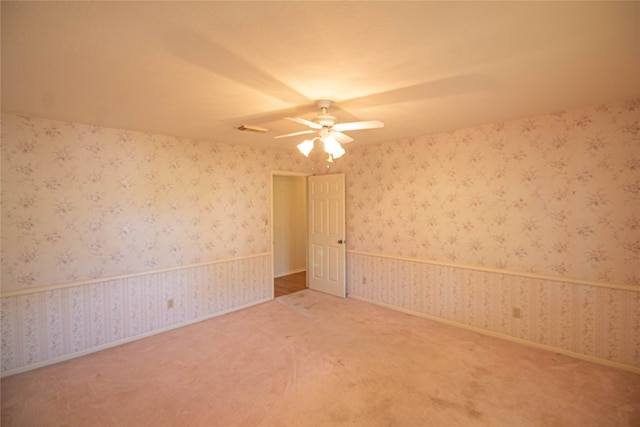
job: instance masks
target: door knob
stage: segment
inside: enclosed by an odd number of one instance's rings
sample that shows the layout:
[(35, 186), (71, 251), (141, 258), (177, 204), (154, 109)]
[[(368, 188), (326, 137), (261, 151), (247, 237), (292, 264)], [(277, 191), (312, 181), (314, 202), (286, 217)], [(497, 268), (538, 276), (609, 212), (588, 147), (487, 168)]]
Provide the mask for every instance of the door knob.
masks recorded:
[(338, 241), (339, 244), (343, 244), (344, 243), (342, 239)]

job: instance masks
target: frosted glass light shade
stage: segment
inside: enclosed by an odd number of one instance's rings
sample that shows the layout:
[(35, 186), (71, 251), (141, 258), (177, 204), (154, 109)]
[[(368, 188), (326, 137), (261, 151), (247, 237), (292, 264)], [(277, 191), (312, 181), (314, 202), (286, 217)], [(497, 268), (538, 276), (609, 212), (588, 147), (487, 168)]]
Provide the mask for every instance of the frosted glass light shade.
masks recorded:
[(331, 153), (334, 159), (336, 159), (341, 157), (345, 154), (345, 150), (343, 148), (339, 143), (338, 146), (334, 149), (333, 153)]
[(297, 145), (297, 147), (301, 153), (307, 157), (308, 157), (314, 146), (313, 140), (306, 140), (301, 143)]
[(345, 151), (342, 147), (339, 142), (337, 142), (332, 136), (328, 136), (323, 139), (324, 147), (325, 152), (330, 153), (335, 160), (343, 155), (344, 155)]

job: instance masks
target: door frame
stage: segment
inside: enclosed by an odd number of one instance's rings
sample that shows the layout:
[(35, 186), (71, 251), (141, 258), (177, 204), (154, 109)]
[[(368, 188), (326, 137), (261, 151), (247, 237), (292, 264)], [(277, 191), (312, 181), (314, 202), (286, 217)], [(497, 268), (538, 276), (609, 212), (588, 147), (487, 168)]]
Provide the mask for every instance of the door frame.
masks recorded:
[[(275, 249), (274, 240), (274, 177), (279, 176), (286, 176), (301, 177), (305, 179), (305, 188), (307, 185), (307, 177), (312, 175), (312, 173), (271, 170), (270, 173), (270, 215), (269, 219), (270, 233), (270, 251), (271, 255), (270, 272), (270, 277), (272, 282), (270, 299), (275, 299), (273, 282), (274, 278)], [(309, 261), (308, 256), (308, 243), (305, 249), (306, 253), (305, 260), (306, 258), (307, 277), (308, 275), (308, 265)], [(306, 207), (308, 203), (308, 195), (306, 191), (307, 196), (305, 202)], [(308, 208), (306, 213), (308, 218)], [(307, 278), (307, 284), (308, 282), (308, 276)]]

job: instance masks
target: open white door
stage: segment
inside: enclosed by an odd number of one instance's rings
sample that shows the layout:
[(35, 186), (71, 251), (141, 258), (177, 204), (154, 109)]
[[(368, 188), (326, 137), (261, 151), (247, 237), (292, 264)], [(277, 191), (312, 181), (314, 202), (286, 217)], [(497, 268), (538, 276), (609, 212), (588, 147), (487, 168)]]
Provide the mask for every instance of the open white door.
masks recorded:
[(346, 297), (345, 268), (345, 174), (330, 174), (332, 175), (312, 176), (308, 177), (308, 217), (309, 237), (308, 284), (309, 288), (342, 297)]

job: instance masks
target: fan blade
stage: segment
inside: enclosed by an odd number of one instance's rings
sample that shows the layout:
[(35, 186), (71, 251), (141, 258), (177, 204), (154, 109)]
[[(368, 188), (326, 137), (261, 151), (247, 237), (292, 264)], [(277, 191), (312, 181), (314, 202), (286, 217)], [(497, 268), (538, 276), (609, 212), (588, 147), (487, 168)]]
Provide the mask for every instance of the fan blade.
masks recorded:
[(380, 121), (359, 121), (361, 122), (341, 123), (337, 124), (333, 126), (333, 129), (339, 131), (361, 130), (368, 129), (380, 128), (384, 127), (384, 123)]
[(299, 123), (312, 128), (313, 129), (321, 129), (322, 125), (319, 124), (314, 122), (309, 121), (305, 119), (299, 118), (285, 117), (285, 119)]
[(299, 135), (314, 133), (317, 132), (314, 130), (307, 130), (303, 131), (300, 131), (298, 132), (281, 135), (275, 136), (274, 139), (276, 139), (294, 136)]
[(339, 143), (344, 144), (354, 141), (354, 139), (347, 135), (343, 133), (333, 130), (329, 134), (334, 137)]

